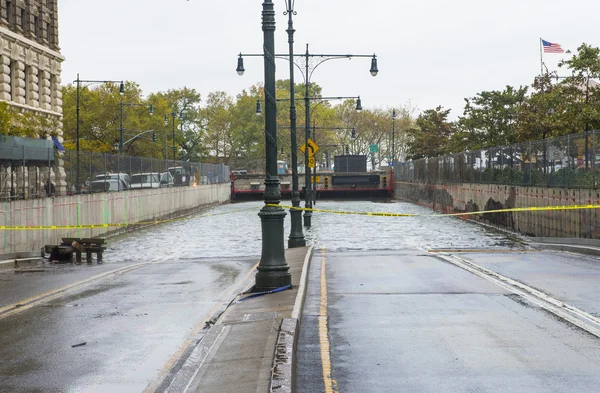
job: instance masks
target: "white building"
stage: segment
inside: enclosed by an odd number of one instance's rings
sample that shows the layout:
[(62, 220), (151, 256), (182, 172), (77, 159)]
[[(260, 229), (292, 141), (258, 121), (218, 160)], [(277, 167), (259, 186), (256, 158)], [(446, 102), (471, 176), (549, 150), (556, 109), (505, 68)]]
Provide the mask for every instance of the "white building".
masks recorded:
[[(61, 64), (64, 60), (58, 44), (58, 0), (0, 0), (0, 100), (5, 101), (20, 113), (29, 112), (55, 120), (57, 125), (58, 141), (62, 143), (62, 105), (61, 80)], [(65, 174), (62, 160), (58, 160), (52, 174), (52, 180), (56, 187), (57, 194), (64, 194), (66, 190)]]

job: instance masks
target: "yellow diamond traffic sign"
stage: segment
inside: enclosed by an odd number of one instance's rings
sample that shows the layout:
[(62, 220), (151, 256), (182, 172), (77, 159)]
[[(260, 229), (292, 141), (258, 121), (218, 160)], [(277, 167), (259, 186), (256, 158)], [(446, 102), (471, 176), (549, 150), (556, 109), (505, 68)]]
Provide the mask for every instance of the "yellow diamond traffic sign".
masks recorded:
[[(308, 151), (309, 157), (314, 157), (314, 155), (318, 152), (319, 148), (319, 147), (313, 140), (309, 138), (308, 141)], [(300, 150), (304, 153), (305, 153), (307, 144), (303, 144), (300, 148)]]

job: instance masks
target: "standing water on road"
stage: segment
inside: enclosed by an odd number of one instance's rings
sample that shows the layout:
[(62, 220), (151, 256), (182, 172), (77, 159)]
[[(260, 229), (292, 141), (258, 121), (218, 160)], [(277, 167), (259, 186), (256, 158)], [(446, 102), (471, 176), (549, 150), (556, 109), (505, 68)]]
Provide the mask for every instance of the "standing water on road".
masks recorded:
[[(515, 245), (503, 235), (454, 217), (442, 217), (425, 208), (405, 202), (393, 201), (389, 203), (365, 201), (318, 201), (316, 209), (359, 212), (376, 212), (422, 214), (429, 217), (382, 217), (321, 213), (313, 213), (311, 229), (304, 229), (305, 239), (318, 247), (325, 247), (331, 251), (354, 250), (382, 250), (460, 248), (502, 248)], [(175, 259), (204, 258), (259, 257), (261, 253), (261, 223), (257, 214), (263, 205), (262, 201), (222, 205), (186, 220), (177, 221), (137, 231), (111, 243), (110, 256), (133, 261), (146, 260), (168, 254)], [(289, 211), (284, 221), (284, 241), (286, 245), (290, 230)], [(290, 203), (284, 200), (283, 205)]]

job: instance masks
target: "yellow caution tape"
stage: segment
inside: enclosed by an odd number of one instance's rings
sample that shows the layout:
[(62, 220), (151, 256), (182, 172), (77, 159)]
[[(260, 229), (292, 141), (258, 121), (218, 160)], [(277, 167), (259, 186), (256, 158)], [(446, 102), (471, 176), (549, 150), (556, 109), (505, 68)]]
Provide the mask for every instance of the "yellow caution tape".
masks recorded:
[(519, 208), (512, 208), (481, 211), (472, 212), (452, 213), (417, 214), (399, 213), (373, 212), (364, 212), (342, 211), (320, 209), (296, 207), (284, 205), (267, 204), (266, 206), (305, 211), (347, 215), (375, 216), (388, 217), (439, 217), (454, 216), (477, 215), (496, 213), (523, 212), (550, 211), (571, 210), (600, 209), (600, 205), (582, 205), (560, 206), (533, 207)]
[[(379, 217), (438, 217), (480, 215), (496, 213), (525, 212), (558, 211), (567, 210), (600, 209), (600, 205), (580, 205), (512, 208), (472, 212), (421, 214), (378, 212), (367, 212), (343, 211), (296, 207), (286, 205), (268, 204), (265, 206), (274, 207), (278, 207), (286, 209), (293, 209), (303, 211), (344, 215), (353, 215)], [(164, 220), (157, 220), (134, 223), (93, 224), (85, 225), (73, 225), (29, 226), (0, 226), (0, 231), (5, 230), (49, 230), (72, 229), (88, 229), (150, 225), (176, 222), (237, 213), (257, 209), (254, 207), (227, 212), (210, 214), (204, 214), (199, 216), (179, 218)]]
[(208, 214), (203, 214), (199, 216), (177, 218), (165, 220), (160, 220), (146, 221), (134, 223), (123, 223), (101, 224), (73, 225), (57, 225), (35, 226), (0, 226), (0, 231), (7, 230), (17, 231), (18, 230), (50, 230), (73, 229), (95, 229), (99, 228), (122, 227), (148, 225), (152, 225), (197, 219), (215, 216), (230, 214), (251, 210), (255, 210), (257, 208), (250, 208), (242, 209), (228, 212)]

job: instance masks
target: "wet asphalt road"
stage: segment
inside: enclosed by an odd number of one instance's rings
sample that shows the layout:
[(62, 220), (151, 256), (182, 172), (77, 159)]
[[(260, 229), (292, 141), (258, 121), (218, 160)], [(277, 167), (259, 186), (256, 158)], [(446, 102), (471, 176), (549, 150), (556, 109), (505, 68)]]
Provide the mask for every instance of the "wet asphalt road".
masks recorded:
[[(413, 251), (367, 253), (361, 252), (325, 253), (328, 305), (327, 306), (333, 390), (325, 390), (318, 319), (321, 294), (320, 284), (322, 256), (318, 253), (314, 257), (310, 275), (307, 301), (303, 317), (299, 347), (298, 392), (512, 392), (600, 392), (600, 354), (598, 338), (565, 322), (514, 294), (486, 280), (425, 253)], [(530, 253), (527, 258), (547, 256), (542, 253)]]
[[(119, 393), (142, 392), (150, 382), (158, 380), (191, 335), (197, 340), (203, 333), (203, 320), (224, 301), (228, 302), (233, 296), (224, 299), (225, 294), (238, 287), (240, 281), (258, 260), (258, 255), (247, 252), (239, 235), (251, 235), (256, 228), (250, 221), (255, 218), (255, 209), (238, 212), (241, 206), (221, 206), (200, 217), (150, 228), (112, 240), (103, 265), (38, 265), (33, 273), (0, 272), (0, 308), (20, 302), (24, 305), (13, 315), (0, 315), (0, 392), (12, 393), (27, 392), (102, 392)], [(28, 306), (22, 300), (49, 291), (102, 275), (109, 275), (67, 291), (51, 299)], [(251, 227), (242, 230), (234, 224), (233, 216), (243, 224), (246, 219)], [(110, 275), (111, 271), (132, 267), (138, 264), (144, 264), (133, 270)]]
[[(500, 286), (440, 259), (429, 250), (447, 249), (479, 251), (466, 253), (451, 252), (484, 267), (521, 282), (596, 316), (600, 307), (600, 262), (597, 258), (566, 253), (532, 250), (520, 241), (456, 219), (426, 217), (411, 223), (407, 221), (381, 226), (377, 231), (389, 242), (368, 252), (359, 249), (362, 239), (372, 233), (371, 223), (367, 223), (354, 247), (342, 244), (333, 235), (315, 242), (326, 249), (322, 252), (319, 248), (312, 261), (299, 345), (297, 388), (299, 393), (336, 392), (600, 392), (600, 343), (596, 337)], [(325, 265), (327, 303), (324, 312), (322, 290), (322, 261)], [(329, 359), (323, 353), (323, 336), (328, 339)], [(324, 226), (315, 230), (330, 234), (338, 228)], [(320, 217), (325, 222), (335, 222), (339, 217)], [(325, 315), (327, 323), (319, 325), (319, 319)], [(407, 211), (420, 211), (419, 207), (412, 206)]]

